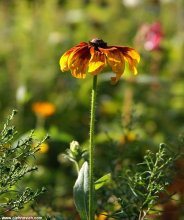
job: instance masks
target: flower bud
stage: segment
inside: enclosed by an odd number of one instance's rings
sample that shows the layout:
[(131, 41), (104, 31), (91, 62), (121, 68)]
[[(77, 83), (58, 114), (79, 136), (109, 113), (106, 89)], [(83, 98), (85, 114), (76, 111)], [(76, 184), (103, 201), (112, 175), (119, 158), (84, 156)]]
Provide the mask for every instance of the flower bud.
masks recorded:
[(77, 152), (79, 149), (79, 143), (76, 141), (72, 141), (70, 144), (70, 148), (71, 152), (76, 153), (77, 153)]

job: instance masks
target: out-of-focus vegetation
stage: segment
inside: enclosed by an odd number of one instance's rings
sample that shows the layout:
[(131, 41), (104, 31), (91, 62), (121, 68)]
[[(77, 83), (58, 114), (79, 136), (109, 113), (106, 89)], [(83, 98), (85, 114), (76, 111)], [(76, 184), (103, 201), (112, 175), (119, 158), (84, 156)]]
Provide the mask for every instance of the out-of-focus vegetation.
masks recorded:
[(37, 168), (37, 167), (30, 165), (30, 161), (35, 155), (38, 150), (39, 152), (39, 146), (43, 143), (37, 143), (37, 141), (33, 139), (33, 133), (29, 134), (29, 136), (24, 139), (14, 142), (17, 132), (14, 126), (10, 124), (16, 112), (14, 110), (5, 123), (0, 133), (0, 163), (1, 161), (0, 174), (1, 177), (0, 182), (0, 217), (6, 216), (9, 212), (18, 210), (24, 208), (25, 204), (33, 200), (41, 194), (41, 193), (46, 192), (44, 188), (34, 191), (27, 186), (29, 185), (23, 186), (25, 185), (19, 185), (21, 180), (26, 176), (26, 174), (34, 172)]
[[(62, 155), (72, 140), (77, 140), (85, 150), (88, 146), (90, 93), (92, 81), (90, 74), (83, 80), (74, 79), (69, 73), (61, 73), (58, 64), (60, 56), (69, 48), (82, 41), (88, 41), (95, 37), (101, 38), (110, 45), (125, 45), (135, 47), (141, 55), (141, 62), (138, 67), (138, 74), (135, 78), (127, 69), (119, 83), (115, 86), (111, 86), (109, 77), (111, 69), (107, 69), (99, 75), (98, 104), (97, 108), (96, 149), (95, 164), (97, 171), (96, 175), (98, 179), (102, 174), (111, 172), (115, 174), (131, 164), (135, 164), (141, 161), (147, 149), (157, 151), (158, 144), (165, 141), (173, 152), (183, 152), (181, 141), (184, 130), (184, 25), (184, 2), (180, 0), (128, 0), (77, 0), (73, 1), (61, 0), (20, 0), (13, 0), (9, 1), (0, 1), (0, 118), (5, 118), (14, 107), (19, 111), (15, 121), (16, 126), (20, 133), (20, 138), (32, 129), (35, 129), (35, 136), (42, 138), (47, 132), (52, 137), (43, 145), (37, 157), (38, 170), (34, 176), (28, 176), (26, 180), (33, 187), (45, 186), (48, 190), (37, 202), (33, 209), (39, 216), (62, 216), (66, 219), (77, 219), (77, 214), (74, 207), (72, 196), (72, 188), (77, 176), (76, 171), (69, 162)], [(165, 211), (160, 219), (183, 219), (184, 214), (183, 205), (183, 199), (184, 175), (182, 171), (184, 167), (182, 158), (175, 164), (178, 172), (169, 190), (175, 194), (176, 200), (160, 207)], [(98, 198), (99, 212), (109, 208), (113, 199), (111, 194), (104, 190), (100, 198)]]

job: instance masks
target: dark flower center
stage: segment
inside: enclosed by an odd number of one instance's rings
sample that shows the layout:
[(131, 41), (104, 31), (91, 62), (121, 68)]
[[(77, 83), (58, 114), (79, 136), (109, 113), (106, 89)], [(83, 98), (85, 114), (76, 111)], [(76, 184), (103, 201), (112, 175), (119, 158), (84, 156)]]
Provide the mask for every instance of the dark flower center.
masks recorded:
[(102, 40), (102, 39), (95, 38), (90, 41), (89, 42), (90, 45), (95, 47), (95, 49), (98, 49), (98, 47), (105, 48), (107, 48), (107, 43)]

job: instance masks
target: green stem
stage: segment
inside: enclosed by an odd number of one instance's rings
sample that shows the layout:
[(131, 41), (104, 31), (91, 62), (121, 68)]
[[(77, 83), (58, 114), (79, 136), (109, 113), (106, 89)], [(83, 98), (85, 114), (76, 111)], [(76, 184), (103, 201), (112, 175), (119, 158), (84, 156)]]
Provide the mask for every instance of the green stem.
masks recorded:
[(90, 129), (89, 146), (89, 220), (94, 220), (94, 160), (93, 156), (94, 152), (94, 131), (95, 119), (95, 115), (96, 105), (95, 107), (96, 102), (97, 84), (97, 76), (96, 74), (93, 78), (93, 85), (91, 97), (91, 107), (90, 124)]

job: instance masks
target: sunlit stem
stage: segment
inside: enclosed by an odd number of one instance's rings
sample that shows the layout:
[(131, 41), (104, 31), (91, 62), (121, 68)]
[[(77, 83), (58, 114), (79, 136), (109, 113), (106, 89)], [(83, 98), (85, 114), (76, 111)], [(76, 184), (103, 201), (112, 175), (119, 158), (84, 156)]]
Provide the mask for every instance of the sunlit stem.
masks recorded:
[(95, 194), (94, 187), (94, 134), (95, 118), (96, 102), (97, 84), (97, 76), (94, 76), (93, 79), (93, 85), (91, 97), (91, 107), (90, 124), (90, 131), (89, 148), (89, 220), (93, 220), (95, 219), (94, 216), (94, 192)]

